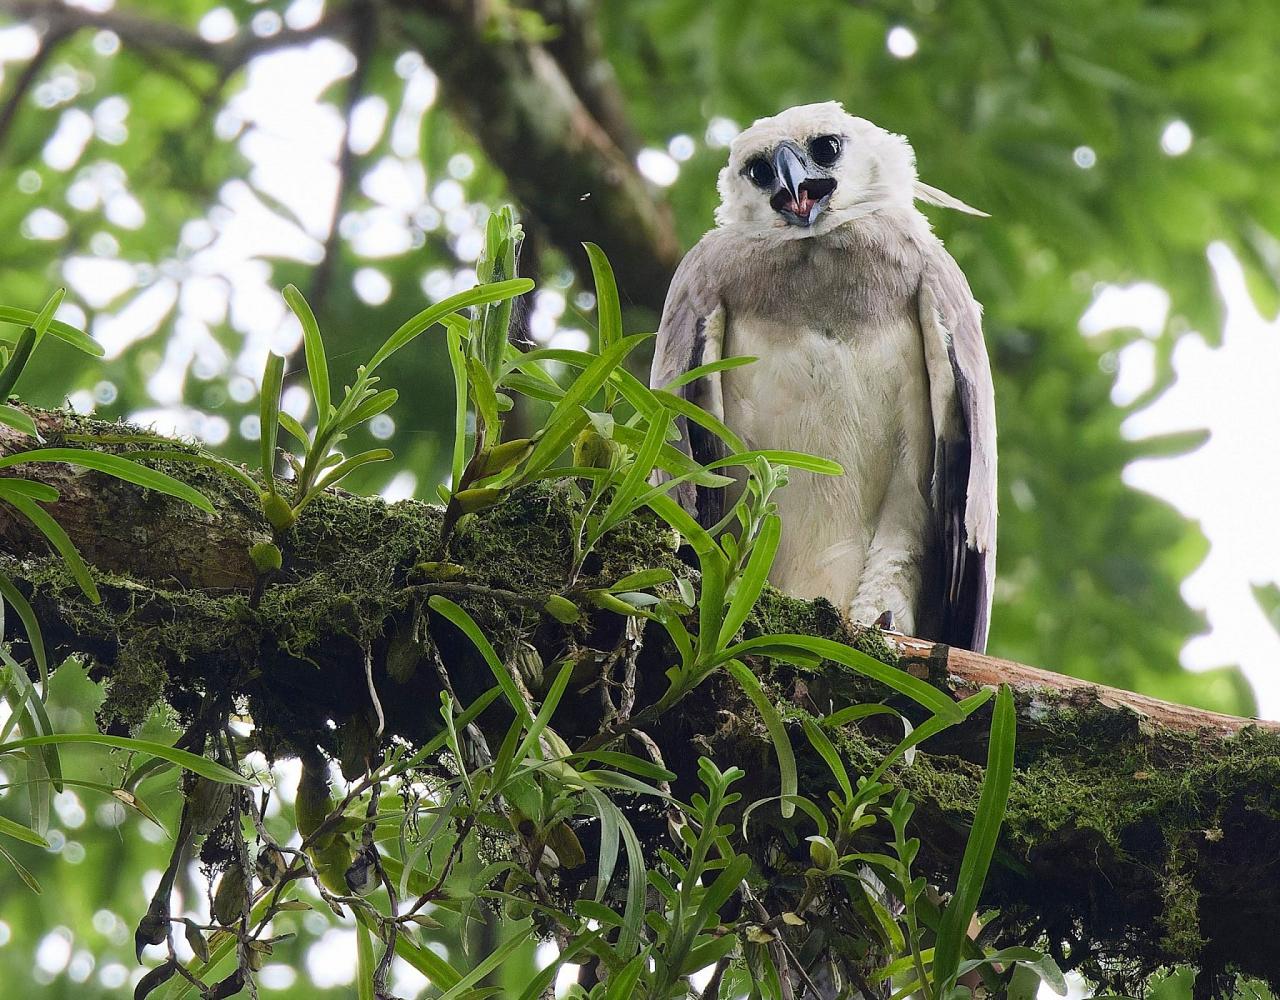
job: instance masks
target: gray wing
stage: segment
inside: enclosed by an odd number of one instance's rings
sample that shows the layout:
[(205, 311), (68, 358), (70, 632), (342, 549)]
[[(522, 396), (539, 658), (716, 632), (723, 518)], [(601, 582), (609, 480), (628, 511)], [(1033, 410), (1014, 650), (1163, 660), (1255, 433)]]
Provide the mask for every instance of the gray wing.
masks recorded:
[[(725, 315), (708, 241), (705, 237), (682, 260), (669, 288), (658, 333), (650, 379), (651, 388), (661, 388), (691, 369), (720, 358), (723, 345)], [(724, 490), (695, 486), (690, 482), (677, 487), (676, 498), (705, 527), (718, 522), (724, 513)], [(675, 421), (681, 437), (676, 447), (703, 465), (725, 456), (724, 446), (716, 436), (681, 416)], [(723, 417), (720, 374), (711, 374), (674, 390), (677, 394), (719, 417)]]
[(930, 560), (937, 586), (925, 595), (938, 631), (934, 638), (949, 645), (984, 652), (988, 635), (995, 573), (997, 496), (996, 465), (996, 425), (992, 377), (981, 325), (981, 309), (959, 267), (939, 242), (926, 252), (919, 296), (921, 326), (929, 369), (936, 445), (932, 495), (937, 526), (934, 558)]

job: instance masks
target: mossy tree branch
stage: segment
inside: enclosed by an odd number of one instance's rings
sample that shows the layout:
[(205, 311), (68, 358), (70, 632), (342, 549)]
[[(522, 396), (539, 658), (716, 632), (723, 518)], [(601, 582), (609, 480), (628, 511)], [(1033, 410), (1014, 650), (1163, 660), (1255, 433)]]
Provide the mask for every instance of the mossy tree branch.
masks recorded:
[[(49, 464), (16, 470), (60, 489), (53, 511), (88, 560), (103, 594), (102, 605), (90, 606), (36, 533), (0, 506), (0, 566), (31, 595), (53, 645), (64, 655), (83, 654), (108, 687), (103, 726), (134, 725), (160, 696), (188, 715), (208, 696), (247, 702), (268, 753), (291, 754), (319, 745), (346, 760), (368, 753), (373, 712), (363, 671), (369, 654), (389, 735), (420, 742), (434, 730), (443, 663), (461, 702), (468, 703), (492, 683), (473, 648), (425, 606), (434, 585), (415, 576), (414, 565), (433, 551), (442, 519), (439, 508), (331, 493), (310, 507), (285, 539), (283, 571), (261, 588), (247, 550), (270, 533), (252, 497), (233, 481), (197, 466), (167, 465), (215, 500), (217, 517), (103, 477)], [(1275, 727), (1172, 705), (904, 637), (892, 649), (879, 634), (852, 630), (831, 605), (766, 592), (747, 629), (811, 633), (853, 643), (961, 695), (1001, 680), (1014, 686), (1019, 714), (1017, 773), (1000, 848), (983, 902), (1001, 911), (990, 931), (1003, 943), (1042, 939), (1064, 964), (1123, 987), (1163, 965), (1190, 962), (1211, 975), (1228, 969), (1280, 980), (1270, 929), (1280, 923), (1280, 734)], [(565, 590), (570, 483), (524, 489), (458, 532), (450, 552), (466, 573), (450, 589), (506, 656), (526, 642), (549, 664), (570, 655), (581, 667), (554, 723), (571, 744), (593, 736), (604, 722), (597, 669), (619, 645), (622, 618), (604, 612), (568, 627), (538, 612), (536, 598)], [(913, 795), (924, 866), (945, 886), (953, 877), (981, 784), (988, 721), (981, 714), (935, 738), (893, 779)], [(776, 786), (771, 743), (760, 720), (735, 683), (715, 677), (661, 718), (646, 734), (681, 778), (676, 795), (692, 790), (691, 762), (698, 753), (745, 767), (761, 798)], [(889, 694), (833, 663), (807, 670), (759, 661), (753, 667), (791, 721)], [(665, 566), (693, 576), (671, 549), (670, 531), (642, 517), (612, 533), (581, 585), (605, 585), (634, 570)], [(790, 821), (753, 819), (751, 829), (762, 870), (780, 886), (796, 880), (805, 829)], [(77, 441), (115, 450), (137, 447), (132, 428), (42, 412), (37, 421), (51, 443)], [(897, 735), (870, 719), (836, 734), (852, 773), (868, 772)], [(670, 655), (651, 628), (636, 665), (636, 710), (659, 697)], [(805, 790), (816, 801), (831, 777), (795, 726), (793, 737)], [(0, 455), (30, 448), (30, 439), (0, 428)], [(507, 724), (495, 706), (479, 721), (492, 734)], [(636, 811), (636, 828), (658, 835), (657, 818)]]

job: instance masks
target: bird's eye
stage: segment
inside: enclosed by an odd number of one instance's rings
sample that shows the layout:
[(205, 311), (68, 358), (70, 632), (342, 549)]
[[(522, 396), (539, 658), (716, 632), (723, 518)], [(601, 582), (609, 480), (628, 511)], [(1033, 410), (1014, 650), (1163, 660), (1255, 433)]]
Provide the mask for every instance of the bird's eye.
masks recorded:
[(828, 167), (834, 164), (841, 154), (841, 139), (835, 135), (823, 135), (813, 138), (808, 145), (809, 153), (815, 163), (821, 166)]
[(761, 157), (756, 157), (748, 163), (744, 171), (753, 183), (759, 187), (764, 188), (770, 185), (774, 179), (774, 170), (767, 160)]

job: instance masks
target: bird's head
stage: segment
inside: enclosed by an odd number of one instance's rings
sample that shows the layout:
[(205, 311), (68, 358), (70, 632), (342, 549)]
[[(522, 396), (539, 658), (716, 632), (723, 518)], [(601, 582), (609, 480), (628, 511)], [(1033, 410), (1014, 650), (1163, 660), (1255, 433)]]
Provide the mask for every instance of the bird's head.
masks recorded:
[(790, 231), (798, 236), (812, 235), (881, 209), (897, 206), (910, 207), (916, 198), (983, 215), (963, 203), (918, 181), (913, 150), (906, 139), (847, 113), (837, 101), (792, 107), (772, 117), (759, 119), (733, 140), (728, 163), (718, 177), (721, 200), (716, 217), (721, 225), (747, 223)]

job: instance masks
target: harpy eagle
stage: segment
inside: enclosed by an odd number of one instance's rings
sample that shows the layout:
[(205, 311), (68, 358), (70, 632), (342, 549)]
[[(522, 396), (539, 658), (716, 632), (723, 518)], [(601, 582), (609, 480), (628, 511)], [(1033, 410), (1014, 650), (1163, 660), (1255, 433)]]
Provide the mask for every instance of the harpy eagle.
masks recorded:
[[(756, 362), (700, 379), (678, 391), (725, 421), (751, 449), (792, 449), (832, 458), (846, 470), (840, 478), (795, 471), (776, 498), (784, 529), (770, 581), (796, 597), (827, 597), (856, 621), (869, 623), (889, 613), (900, 631), (982, 652), (989, 627), (996, 544), (996, 431), (992, 379), (981, 327), (981, 311), (963, 274), (914, 204), (916, 199), (981, 214), (917, 179), (913, 150), (905, 139), (849, 114), (836, 102), (795, 107), (755, 123), (735, 139), (719, 179), (717, 223), (684, 258), (670, 286), (659, 331), (650, 383), (659, 388), (693, 367), (727, 356), (754, 356)], [(719, 521), (728, 501), (721, 490), (683, 490), (681, 499), (705, 526)], [(682, 446), (703, 463), (721, 456), (721, 443), (683, 419)]]

